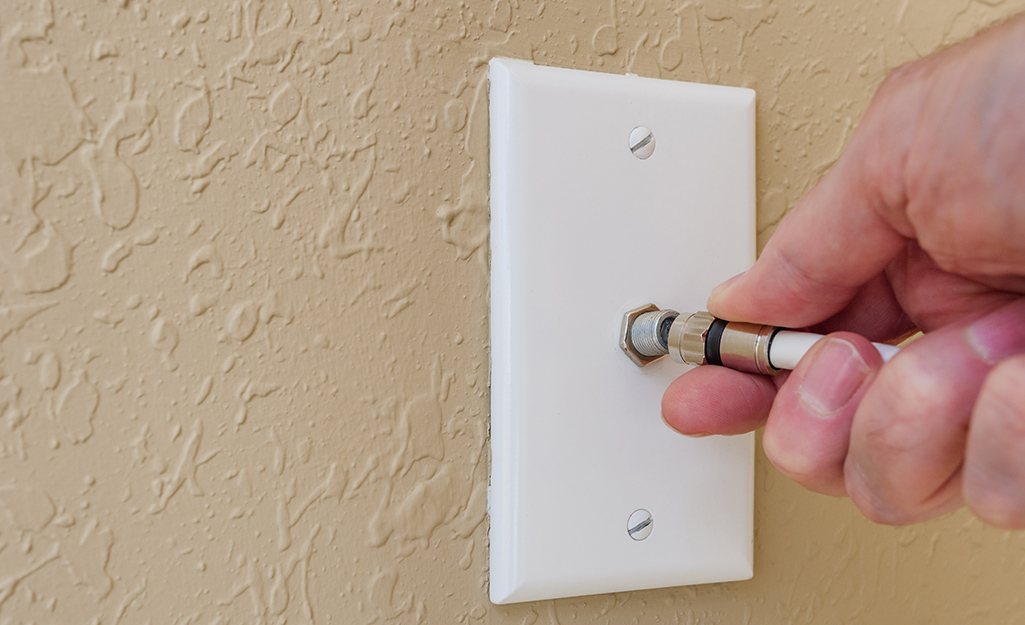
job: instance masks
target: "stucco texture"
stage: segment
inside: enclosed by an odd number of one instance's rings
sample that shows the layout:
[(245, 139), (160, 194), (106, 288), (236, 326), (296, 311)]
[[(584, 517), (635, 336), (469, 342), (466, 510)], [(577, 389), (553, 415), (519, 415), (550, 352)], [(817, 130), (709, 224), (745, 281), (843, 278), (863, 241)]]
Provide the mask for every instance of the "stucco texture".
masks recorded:
[(340, 623), (1025, 623), (1025, 536), (986, 529), (964, 512), (905, 530), (877, 527), (861, 519), (849, 503), (805, 493), (758, 459), (755, 576), (753, 581), (497, 607), (487, 601), (488, 265), (486, 62), (498, 54), (548, 65), (751, 87), (758, 91), (759, 240), (833, 162), (887, 71), (1025, 8), (1025, 0), (782, 1), (334, 1), (13, 0), (0, 3), (0, 623), (145, 623), (190, 625)]

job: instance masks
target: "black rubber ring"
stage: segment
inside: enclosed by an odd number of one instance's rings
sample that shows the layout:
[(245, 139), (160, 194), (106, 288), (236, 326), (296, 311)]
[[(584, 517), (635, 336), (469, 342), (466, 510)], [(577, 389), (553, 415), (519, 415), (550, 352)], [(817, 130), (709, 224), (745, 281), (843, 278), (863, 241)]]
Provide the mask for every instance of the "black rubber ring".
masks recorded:
[(716, 319), (710, 326), (707, 332), (705, 343), (705, 359), (708, 364), (722, 366), (720, 351), (720, 345), (723, 333), (728, 323), (727, 321)]

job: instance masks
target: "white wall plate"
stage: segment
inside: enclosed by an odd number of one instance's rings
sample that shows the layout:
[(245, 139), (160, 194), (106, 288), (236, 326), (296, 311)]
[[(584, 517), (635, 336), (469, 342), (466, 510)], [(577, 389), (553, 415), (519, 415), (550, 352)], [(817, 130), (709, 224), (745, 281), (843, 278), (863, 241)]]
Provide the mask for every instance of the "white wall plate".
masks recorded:
[[(618, 347), (622, 314), (647, 302), (687, 312), (703, 309), (709, 291), (721, 281), (749, 267), (755, 255), (754, 92), (749, 90), (535, 66), (529, 62), (495, 59), (490, 65), (491, 195), (492, 478), (490, 490), (491, 600), (503, 603), (751, 578), (753, 566), (753, 435), (689, 439), (670, 430), (659, 417), (663, 390), (684, 368), (665, 359), (641, 370)], [(656, 146), (645, 160), (630, 151), (629, 136), (638, 125), (651, 129)], [(650, 535), (640, 541), (628, 535), (628, 518), (640, 508), (651, 513)]]

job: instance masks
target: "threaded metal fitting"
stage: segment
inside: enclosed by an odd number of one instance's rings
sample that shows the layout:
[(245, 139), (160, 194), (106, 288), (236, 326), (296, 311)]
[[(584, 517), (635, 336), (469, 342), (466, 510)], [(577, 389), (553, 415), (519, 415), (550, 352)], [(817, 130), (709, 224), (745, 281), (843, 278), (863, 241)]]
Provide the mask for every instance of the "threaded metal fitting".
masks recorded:
[(658, 357), (668, 354), (668, 334), (670, 326), (680, 313), (672, 310), (657, 310), (641, 314), (635, 319), (630, 329), (630, 339), (635, 349), (645, 357)]
[(661, 356), (649, 356), (641, 353), (636, 347), (632, 339), (632, 328), (636, 320), (642, 315), (646, 313), (659, 311), (658, 307), (653, 304), (649, 304), (627, 312), (622, 319), (620, 338), (620, 346), (623, 351), (630, 360), (639, 367), (643, 367), (661, 358)]

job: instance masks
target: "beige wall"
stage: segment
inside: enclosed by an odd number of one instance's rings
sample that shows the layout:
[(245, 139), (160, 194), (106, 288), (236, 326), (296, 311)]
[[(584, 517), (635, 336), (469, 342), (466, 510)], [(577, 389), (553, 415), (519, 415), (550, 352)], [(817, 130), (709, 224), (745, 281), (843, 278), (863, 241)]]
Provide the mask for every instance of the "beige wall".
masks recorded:
[(916, 528), (871, 527), (846, 503), (801, 492), (760, 458), (757, 472), (756, 569), (754, 581), (495, 608), (488, 604), (485, 502), (488, 403), (486, 59), (498, 54), (544, 64), (757, 88), (761, 242), (789, 206), (831, 165), (886, 71), (1025, 7), (1025, 0), (970, 0), (677, 2), (672, 0), (394, 2), (292, 1), (27, 0), (0, 4), (0, 623), (550, 623), (1025, 622), (1025, 537), (985, 529), (964, 513)]

